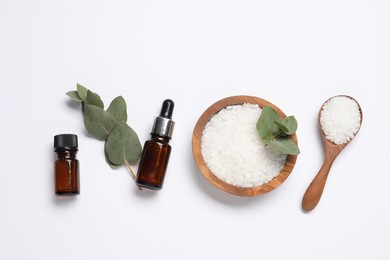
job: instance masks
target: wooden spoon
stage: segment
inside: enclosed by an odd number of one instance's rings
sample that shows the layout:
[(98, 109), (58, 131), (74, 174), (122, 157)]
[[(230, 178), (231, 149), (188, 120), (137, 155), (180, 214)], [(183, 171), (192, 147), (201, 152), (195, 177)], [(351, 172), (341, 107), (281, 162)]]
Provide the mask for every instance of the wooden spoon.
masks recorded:
[[(323, 107), (328, 101), (335, 97), (331, 97), (322, 105), (318, 116), (318, 120), (319, 126), (325, 149), (325, 159), (323, 164), (321, 168), (307, 189), (304, 195), (302, 203), (302, 208), (306, 211), (310, 211), (315, 208), (319, 201), (323, 192), (327, 179), (329, 173), (332, 165), (334, 161), (341, 152), (353, 139), (359, 131), (360, 127), (352, 139), (342, 144), (336, 144), (326, 138), (325, 134), (322, 128), (320, 120), (321, 114)], [(361, 108), (357, 101), (351, 97), (344, 95), (339, 96), (347, 97), (355, 101), (359, 108), (361, 118), (360, 123), (361, 127), (363, 117)]]

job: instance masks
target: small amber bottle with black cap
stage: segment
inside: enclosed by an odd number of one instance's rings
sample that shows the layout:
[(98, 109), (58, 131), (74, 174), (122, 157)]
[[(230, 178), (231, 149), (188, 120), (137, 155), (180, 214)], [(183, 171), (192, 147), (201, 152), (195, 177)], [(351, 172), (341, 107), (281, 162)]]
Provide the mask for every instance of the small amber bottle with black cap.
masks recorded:
[(54, 136), (54, 149), (56, 153), (55, 170), (55, 195), (68, 196), (76, 195), (80, 194), (79, 171), (79, 163), (76, 158), (76, 154), (78, 150), (78, 142), (77, 135), (71, 134), (63, 134)]
[(155, 190), (159, 190), (162, 188), (169, 159), (171, 150), (171, 146), (168, 144), (172, 136), (173, 129), (175, 124), (172, 120), (172, 116), (174, 105), (174, 101), (168, 99), (163, 102), (160, 114), (154, 121), (151, 132), (151, 139), (145, 142), (137, 173), (136, 182), (139, 186)]

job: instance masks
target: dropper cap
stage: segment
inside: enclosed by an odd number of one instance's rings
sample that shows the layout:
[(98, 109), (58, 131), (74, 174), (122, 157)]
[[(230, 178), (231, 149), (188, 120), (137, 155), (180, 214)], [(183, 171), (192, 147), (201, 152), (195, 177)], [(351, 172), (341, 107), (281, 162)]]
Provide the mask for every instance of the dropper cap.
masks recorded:
[(172, 117), (174, 106), (174, 102), (172, 100), (168, 99), (165, 99), (162, 105), (161, 111), (159, 116), (164, 118), (171, 119), (172, 119)]
[(155, 134), (171, 138), (175, 122), (171, 120), (172, 118), (173, 111), (174, 107), (174, 102), (169, 99), (165, 99), (163, 103), (161, 109), (160, 116), (156, 117), (154, 123), (152, 127), (151, 134)]

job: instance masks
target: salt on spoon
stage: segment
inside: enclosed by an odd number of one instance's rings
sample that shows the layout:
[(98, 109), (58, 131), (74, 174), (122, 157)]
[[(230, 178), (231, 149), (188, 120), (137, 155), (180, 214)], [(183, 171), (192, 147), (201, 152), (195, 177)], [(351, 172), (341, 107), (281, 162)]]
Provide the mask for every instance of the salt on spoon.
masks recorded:
[(318, 117), (318, 120), (321, 134), (325, 148), (325, 159), (321, 168), (305, 192), (302, 203), (302, 208), (306, 211), (310, 211), (315, 208), (319, 201), (323, 192), (329, 172), (334, 161), (343, 149), (349, 144), (359, 131), (361, 126), (363, 117), (361, 108), (357, 101), (351, 97), (343, 95), (331, 97), (321, 107)]

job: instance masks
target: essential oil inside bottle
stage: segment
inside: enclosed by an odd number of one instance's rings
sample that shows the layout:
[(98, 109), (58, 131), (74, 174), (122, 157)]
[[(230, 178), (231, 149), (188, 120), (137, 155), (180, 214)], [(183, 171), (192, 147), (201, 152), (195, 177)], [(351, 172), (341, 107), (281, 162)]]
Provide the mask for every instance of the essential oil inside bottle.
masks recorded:
[(162, 188), (168, 164), (171, 150), (171, 146), (168, 144), (172, 136), (173, 129), (175, 123), (171, 120), (174, 107), (174, 101), (168, 99), (163, 102), (160, 114), (159, 116), (155, 118), (151, 133), (151, 140), (146, 141), (144, 145), (143, 152), (141, 157), (137, 175), (136, 182), (139, 186), (155, 190), (159, 190)]
[(55, 170), (55, 195), (68, 196), (76, 195), (80, 194), (79, 171), (79, 163), (76, 156), (78, 149), (78, 142), (77, 135), (71, 134), (63, 134), (54, 136), (54, 148), (56, 153)]

